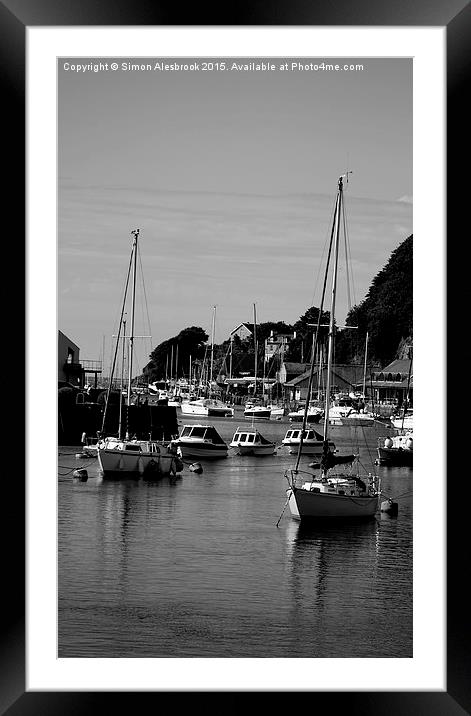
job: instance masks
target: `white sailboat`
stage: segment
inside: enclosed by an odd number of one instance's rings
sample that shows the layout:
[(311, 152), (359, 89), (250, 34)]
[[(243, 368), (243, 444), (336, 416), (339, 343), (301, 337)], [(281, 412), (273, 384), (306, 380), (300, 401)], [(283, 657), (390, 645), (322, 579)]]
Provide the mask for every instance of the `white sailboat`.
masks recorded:
[[(122, 436), (123, 427), (121, 417), (121, 407), (119, 421), (118, 436), (106, 437), (99, 440), (97, 444), (97, 454), (101, 470), (104, 477), (130, 478), (139, 476), (158, 477), (166, 475), (174, 475), (183, 469), (183, 464), (177, 455), (175, 450), (167, 444), (150, 438), (145, 440), (129, 437), (129, 407), (131, 403), (131, 386), (133, 359), (136, 279), (139, 228), (132, 232), (134, 237), (121, 315), (115, 358), (117, 353), (121, 330), (125, 323), (123, 319), (130, 273), (132, 265), (131, 331), (128, 338), (129, 344), (127, 399), (127, 416), (126, 435)], [(107, 407), (113, 380), (113, 370), (111, 370), (110, 380), (103, 418), (102, 431), (105, 425)]]
[(253, 399), (247, 401), (244, 410), (244, 417), (246, 418), (268, 420), (271, 416), (271, 408), (265, 405), (256, 397), (257, 391), (257, 382), (258, 364), (257, 355), (258, 351), (257, 332), (256, 306), (254, 302), (253, 306), (254, 318), (254, 376)]
[(234, 413), (234, 409), (226, 403), (217, 398), (212, 397), (213, 385), (213, 364), (214, 348), (215, 328), (216, 306), (213, 306), (211, 338), (210, 373), (209, 379), (208, 396), (203, 396), (192, 398), (188, 398), (181, 401), (181, 415), (192, 415), (200, 417), (233, 417)]
[[(341, 424), (345, 426), (358, 427), (367, 427), (375, 424), (375, 417), (372, 413), (359, 410), (359, 409), (352, 408), (345, 416), (341, 418)], [(366, 378), (367, 362), (368, 340), (368, 333), (367, 331), (365, 342), (365, 356), (364, 361), (363, 384), (363, 388), (362, 399), (364, 400), (366, 396)]]
[[(288, 481), (287, 500), (292, 517), (298, 520), (309, 520), (327, 518), (372, 518), (378, 510), (380, 493), (375, 476), (370, 474), (361, 477), (354, 474), (352, 469), (339, 473), (335, 473), (335, 467), (342, 465), (353, 466), (357, 458), (354, 454), (341, 456), (329, 450), (329, 415), (333, 354), (335, 331), (335, 308), (336, 300), (340, 227), (345, 221), (343, 205), (343, 177), (339, 177), (338, 188), (329, 251), (319, 314), (318, 329), (323, 308), (330, 258), (333, 254), (333, 269), (329, 337), (323, 444), (323, 450), (319, 466), (319, 471), (315, 473), (299, 470), (299, 464), (302, 451), (302, 435), (306, 425), (306, 419), (303, 424), (297, 460), (294, 468), (286, 471), (285, 475)], [(308, 396), (312, 385), (314, 360), (312, 360)]]

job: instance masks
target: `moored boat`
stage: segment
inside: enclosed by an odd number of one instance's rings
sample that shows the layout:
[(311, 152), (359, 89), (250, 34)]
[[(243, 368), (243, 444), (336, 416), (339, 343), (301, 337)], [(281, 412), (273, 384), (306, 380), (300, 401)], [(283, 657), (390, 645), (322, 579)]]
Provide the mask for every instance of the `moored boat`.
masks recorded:
[(98, 443), (98, 456), (99, 464), (104, 476), (115, 477), (163, 476), (174, 475), (184, 467), (175, 452), (163, 443), (150, 440), (139, 440), (135, 439), (129, 440), (107, 437)]
[(248, 418), (259, 419), (270, 419), (271, 415), (271, 409), (270, 407), (248, 402), (245, 406), (244, 413), (244, 417)]
[[(353, 472), (353, 465), (359, 466), (357, 456), (353, 454), (339, 455), (332, 452), (329, 441), (329, 427), (333, 418), (329, 414), (335, 334), (336, 330), (335, 317), (335, 308), (337, 284), (340, 226), (345, 227), (345, 218), (343, 206), (343, 176), (339, 180), (323, 290), (316, 332), (312, 352), (314, 357), (324, 303), (325, 290), (331, 257), (333, 258), (331, 306), (329, 325), (327, 374), (323, 435), (316, 434), (317, 441), (322, 443), (320, 463), (316, 467), (320, 471), (309, 473), (299, 469), (300, 458), (303, 450), (306, 424), (306, 415), (301, 428), (296, 465), (284, 473), (288, 481), (287, 500), (292, 517), (298, 520), (344, 519), (359, 518), (364, 519), (374, 517), (379, 507), (380, 490), (376, 477), (370, 473), (361, 477)], [(309, 396), (312, 386), (314, 361), (312, 361), (308, 390)], [(341, 465), (345, 466), (340, 473), (334, 471)]]
[(255, 427), (238, 427), (233, 436), (230, 447), (236, 448), (240, 455), (270, 455), (274, 454), (276, 447), (275, 443), (266, 439)]
[[(282, 441), (283, 445), (288, 447), (291, 454), (297, 454), (302, 441), (302, 453), (304, 454), (321, 456), (324, 448), (324, 436), (313, 429), (308, 429), (290, 428), (286, 433)], [(334, 442), (328, 441), (329, 452), (334, 452), (336, 448)]]
[(181, 454), (183, 458), (189, 457), (194, 458), (218, 458), (227, 457), (228, 450), (228, 446), (216, 430), (214, 426), (206, 424), (197, 424), (193, 425), (184, 425), (178, 437), (170, 442), (174, 448), (180, 448)]
[(103, 477), (119, 477), (123, 478), (150, 475), (154, 478), (172, 474), (183, 469), (183, 464), (172, 448), (168, 444), (150, 439), (146, 440), (129, 437), (129, 411), (132, 400), (132, 379), (135, 303), (138, 245), (139, 229), (132, 232), (134, 236), (128, 273), (122, 307), (118, 334), (103, 417), (102, 430), (103, 434), (111, 391), (120, 337), (123, 341), (123, 364), (124, 360), (126, 329), (126, 322), (124, 318), (127, 298), (127, 287), (132, 265), (131, 328), (129, 337), (129, 354), (126, 419), (126, 432), (123, 438), (124, 427), (122, 419), (122, 395), (123, 371), (121, 376), (120, 409), (118, 432), (117, 436), (104, 437), (98, 441), (96, 451)]
[(378, 438), (377, 446), (378, 460), (379, 464), (393, 466), (412, 466), (413, 462), (413, 432), (410, 430), (402, 434), (394, 436), (382, 437)]

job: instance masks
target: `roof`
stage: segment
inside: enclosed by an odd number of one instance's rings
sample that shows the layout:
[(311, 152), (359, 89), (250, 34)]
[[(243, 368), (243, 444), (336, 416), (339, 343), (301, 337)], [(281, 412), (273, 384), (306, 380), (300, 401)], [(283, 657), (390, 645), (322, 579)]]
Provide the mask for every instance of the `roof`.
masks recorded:
[(381, 370), (374, 371), (376, 372), (390, 373), (401, 373), (408, 374), (410, 369), (411, 363), (412, 361), (409, 359), (398, 359), (389, 364)]
[(302, 363), (288, 362), (284, 362), (283, 365), (285, 369), (287, 374), (298, 375), (308, 370), (308, 368), (310, 372), (310, 363)]
[[(337, 365), (332, 372), (334, 378), (352, 386), (356, 385), (355, 384), (354, 380), (356, 376), (361, 370), (361, 366), (351, 365)], [(310, 369), (295, 377), (285, 383), (285, 386), (291, 387), (301, 384), (309, 378), (310, 374)], [(319, 373), (319, 369), (315, 368), (313, 375), (315, 376)], [(327, 369), (324, 365), (320, 372), (325, 373)]]
[(231, 331), (230, 334), (231, 336), (238, 331), (241, 327), (245, 327), (252, 335), (254, 331), (254, 325), (255, 324), (251, 323), (244, 322), (239, 324), (236, 328)]

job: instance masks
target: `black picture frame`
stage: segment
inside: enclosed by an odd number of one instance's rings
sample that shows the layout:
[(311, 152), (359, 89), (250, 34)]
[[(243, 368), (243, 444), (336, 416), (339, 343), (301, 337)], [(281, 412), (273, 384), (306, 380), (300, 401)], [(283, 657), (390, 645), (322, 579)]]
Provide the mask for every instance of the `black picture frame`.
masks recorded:
[[(446, 303), (447, 331), (456, 327), (454, 306), (468, 307), (466, 244), (470, 241), (464, 211), (469, 169), (465, 151), (468, 143), (466, 97), (470, 92), (471, 5), (463, 0), (398, 0), (395, 4), (370, 0), (338, 0), (334, 3), (311, 4), (306, 0), (240, 3), (233, 15), (219, 7), (211, 8), (195, 5), (194, 10), (147, 0), (80, 0), (4, 0), (0, 2), (0, 45), (6, 144), (13, 148), (13, 157), (4, 161), (3, 222), (5, 248), (9, 245), (4, 261), (14, 261), (14, 280), (4, 292), (3, 306), (15, 309), (5, 331), (9, 342), (3, 352), (10, 360), (2, 375), (21, 372), (21, 355), (25, 355), (25, 332), (19, 316), (25, 305), (26, 278), (18, 268), (25, 265), (25, 41), (26, 29), (31, 26), (116, 25), (221, 25), (446, 26), (447, 48), (447, 273), (454, 278), (447, 282)], [(19, 435), (12, 434), (16, 449), (6, 454), (2, 520), (3, 594), (0, 685), (0, 712), (12, 716), (46, 714), (93, 714), (114, 706), (141, 709), (142, 698), (162, 699), (162, 692), (25, 692), (25, 509), (25, 485), (22, 476), (23, 444), (20, 427), (25, 424), (25, 388), (21, 378), (4, 384), (8, 418), (17, 410), (16, 424)], [(311, 692), (314, 708), (345, 709), (351, 714), (461, 715), (471, 708), (469, 608), (466, 584), (470, 543), (465, 512), (467, 463), (451, 477), (452, 459), (448, 458), (447, 471), (450, 475), (447, 491), (447, 692)], [(447, 346), (448, 371), (447, 412), (456, 407), (455, 350)], [(193, 708), (209, 704), (206, 693), (173, 693), (173, 709), (191, 694)], [(465, 449), (464, 422), (453, 427), (453, 442), (461, 449)], [(283, 692), (275, 694), (278, 704), (292, 704), (293, 695)], [(238, 691), (229, 702), (234, 709), (240, 706), (245, 694)], [(260, 699), (251, 695), (251, 705), (257, 707)], [(287, 669), (285, 691), (289, 692), (289, 674)], [(458, 246), (460, 259), (454, 257)], [(465, 366), (469, 350), (465, 348)]]

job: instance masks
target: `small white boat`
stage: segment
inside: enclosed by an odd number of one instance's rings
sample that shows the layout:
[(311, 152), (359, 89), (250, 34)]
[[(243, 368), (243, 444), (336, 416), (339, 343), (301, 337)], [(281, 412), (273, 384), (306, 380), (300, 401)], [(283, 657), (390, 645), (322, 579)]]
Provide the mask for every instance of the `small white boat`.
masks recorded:
[(227, 457), (228, 450), (228, 446), (216, 430), (213, 425), (198, 424), (193, 425), (184, 425), (180, 433), (178, 438), (171, 441), (171, 445), (175, 448), (180, 448), (181, 454), (183, 458), (189, 457), (194, 458), (218, 458)]
[(329, 425), (342, 425), (342, 420), (354, 409), (353, 402), (350, 398), (344, 398), (336, 401), (330, 406), (329, 411)]
[[(319, 423), (321, 419), (323, 414), (323, 410), (314, 406), (309, 406), (306, 419), (308, 423)], [(289, 412), (288, 417), (291, 422), (299, 422), (304, 420), (305, 408), (301, 408), (296, 411)]]
[(193, 415), (207, 417), (233, 417), (234, 413), (234, 409), (222, 401), (217, 399), (203, 398), (198, 398), (191, 400), (186, 400), (181, 402), (181, 411), (182, 415)]
[(365, 427), (369, 426), (374, 425), (375, 421), (375, 416), (371, 413), (365, 413), (353, 410), (345, 416), (340, 419), (343, 426), (360, 427)]
[(168, 448), (165, 444), (150, 440), (130, 440), (107, 437), (97, 443), (97, 453), (100, 467), (104, 477), (120, 477), (159, 476), (174, 475), (183, 469), (183, 464), (174, 450)]
[(412, 466), (413, 462), (413, 431), (407, 431), (406, 433), (399, 435), (384, 438), (384, 437), (378, 438), (377, 446), (378, 462), (381, 464), (393, 466)]
[(391, 417), (391, 422), (393, 426), (398, 429), (405, 430), (413, 430), (413, 408), (408, 408), (403, 415), (398, 416), (398, 415)]
[(275, 451), (276, 446), (274, 442), (270, 441), (263, 437), (257, 429), (252, 427), (238, 427), (229, 446), (237, 449), (240, 455), (272, 455)]
[(270, 418), (274, 418), (277, 419), (284, 416), (285, 414), (285, 407), (274, 404), (270, 404), (266, 406), (270, 411)]
[[(324, 441), (323, 436), (313, 429), (307, 429), (303, 431), (302, 448), (302, 453), (305, 454), (321, 456), (323, 452)], [(285, 437), (282, 441), (283, 446), (288, 446), (290, 454), (295, 454), (298, 452), (301, 440), (302, 429), (289, 429), (286, 433)], [(329, 449), (332, 453), (336, 450), (335, 445), (332, 441), (329, 441)]]
[(271, 415), (271, 407), (265, 406), (248, 402), (245, 406), (244, 413), (244, 417), (248, 418), (261, 419), (270, 419)]

